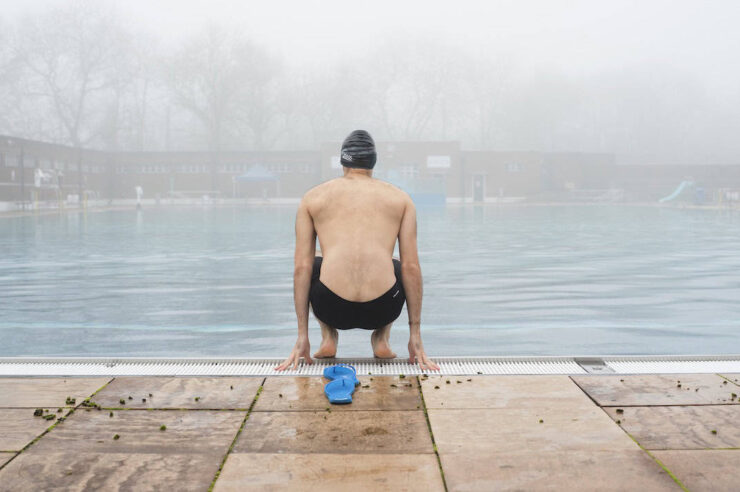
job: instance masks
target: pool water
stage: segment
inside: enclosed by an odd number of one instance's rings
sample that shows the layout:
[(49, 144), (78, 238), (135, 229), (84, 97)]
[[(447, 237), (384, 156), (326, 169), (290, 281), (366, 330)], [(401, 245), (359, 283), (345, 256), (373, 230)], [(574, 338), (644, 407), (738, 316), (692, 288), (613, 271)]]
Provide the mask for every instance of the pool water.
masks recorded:
[[(740, 213), (727, 211), (605, 205), (601, 206), (453, 206), (418, 209), (419, 248), (424, 284), (422, 331), (426, 350), (433, 355), (595, 355), (618, 354), (715, 354), (740, 352)], [(295, 206), (260, 207), (158, 208), (0, 218), (0, 356), (286, 356), (295, 342), (296, 328), (292, 286)], [(370, 356), (368, 331), (341, 332), (339, 356)], [(408, 320), (405, 310), (393, 328), (391, 341), (399, 356), (407, 356)], [(317, 349), (320, 338), (318, 322), (310, 315), (311, 346)]]

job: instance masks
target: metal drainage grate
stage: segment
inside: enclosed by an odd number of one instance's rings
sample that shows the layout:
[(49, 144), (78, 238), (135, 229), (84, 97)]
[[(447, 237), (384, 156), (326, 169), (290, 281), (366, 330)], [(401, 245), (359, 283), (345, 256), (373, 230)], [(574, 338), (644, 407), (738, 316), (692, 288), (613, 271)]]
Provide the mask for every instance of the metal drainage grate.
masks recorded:
[[(135, 376), (139, 375), (156, 376), (270, 376), (293, 375), (320, 376), (325, 367), (341, 362), (355, 366), (359, 374), (393, 375), (402, 374), (414, 375), (423, 373), (417, 365), (411, 365), (404, 359), (385, 361), (369, 358), (357, 358), (317, 360), (311, 365), (300, 365), (296, 371), (277, 372), (273, 369), (283, 360), (277, 358), (50, 358), (19, 357), (15, 358), (0, 358), (0, 376)], [(644, 356), (514, 357), (434, 357), (441, 369), (440, 373), (448, 375), (476, 375), (600, 374), (681, 373), (740, 373), (740, 355), (724, 355), (720, 356)]]
[(696, 355), (694, 356), (619, 356), (603, 357), (604, 362), (618, 373), (630, 374), (669, 373), (740, 373), (740, 355), (734, 355), (702, 356)]
[[(230, 359), (184, 358), (0, 358), (0, 376), (133, 376), (138, 375), (161, 376), (244, 376), (321, 375), (325, 367), (339, 363), (352, 364), (360, 374), (392, 375), (403, 374), (413, 375), (423, 373), (417, 365), (411, 365), (404, 359), (385, 361), (369, 358), (317, 360), (311, 365), (300, 365), (297, 370), (280, 372), (273, 370), (283, 359), (256, 359), (236, 358)], [(435, 357), (435, 361), (441, 368), (440, 374), (456, 375), (531, 374), (585, 374), (584, 369), (576, 363), (572, 357)]]
[(615, 372), (612, 368), (607, 366), (603, 360), (599, 358), (587, 357), (578, 357), (574, 359), (586, 372), (594, 374), (598, 374), (613, 373)]

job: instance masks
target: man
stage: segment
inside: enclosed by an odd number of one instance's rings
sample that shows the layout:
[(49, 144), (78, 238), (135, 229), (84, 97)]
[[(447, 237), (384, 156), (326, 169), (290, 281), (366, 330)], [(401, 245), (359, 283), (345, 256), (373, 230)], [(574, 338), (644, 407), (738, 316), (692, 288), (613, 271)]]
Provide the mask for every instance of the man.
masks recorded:
[[(344, 140), (340, 159), (344, 175), (316, 186), (305, 194), (297, 210), (294, 282), (294, 299), (298, 322), (298, 339), (290, 355), (277, 369), (297, 368), (300, 357), (311, 364), (308, 324), (309, 301), (321, 328), (322, 342), (314, 358), (336, 357), (339, 330), (358, 328), (372, 330), (371, 343), (375, 358), (385, 359), (396, 358), (389, 344), (390, 329), (406, 301), (410, 328), (409, 362), (418, 362), (422, 369), (439, 370), (438, 366), (427, 357), (421, 340), (420, 321), (422, 298), (422, 279), (417, 249), (415, 206), (408, 194), (389, 183), (371, 177), (377, 157), (373, 139), (366, 131), (356, 130)], [(400, 261), (392, 256), (397, 238), (399, 242)], [(322, 256), (315, 256), (316, 239), (318, 235)]]

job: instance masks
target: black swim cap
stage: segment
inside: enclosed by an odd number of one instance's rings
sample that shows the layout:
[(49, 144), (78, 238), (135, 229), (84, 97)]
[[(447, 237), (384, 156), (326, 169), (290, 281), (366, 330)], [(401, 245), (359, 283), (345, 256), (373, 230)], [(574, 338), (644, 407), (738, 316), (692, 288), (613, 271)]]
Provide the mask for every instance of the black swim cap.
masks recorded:
[(342, 144), (340, 161), (343, 166), (353, 168), (372, 169), (376, 163), (377, 157), (374, 141), (368, 132), (361, 130), (355, 130), (346, 138)]

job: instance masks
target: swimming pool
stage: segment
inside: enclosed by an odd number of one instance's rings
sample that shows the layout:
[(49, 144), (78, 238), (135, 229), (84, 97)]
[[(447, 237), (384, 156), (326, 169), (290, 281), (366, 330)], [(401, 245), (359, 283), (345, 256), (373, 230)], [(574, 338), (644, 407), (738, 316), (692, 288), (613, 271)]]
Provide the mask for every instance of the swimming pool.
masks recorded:
[[(422, 330), (427, 351), (433, 355), (737, 354), (740, 338), (740, 214), (726, 211), (604, 205), (600, 206), (451, 206), (418, 210), (419, 247), (424, 283)], [(0, 356), (286, 356), (295, 340), (296, 328), (292, 288), (295, 206), (252, 207), (161, 208), (0, 218)], [(340, 356), (369, 356), (369, 333), (356, 330), (340, 334)], [(397, 354), (406, 356), (407, 318), (404, 310), (391, 335)], [(311, 314), (310, 325), (312, 348), (319, 347), (318, 324)]]

